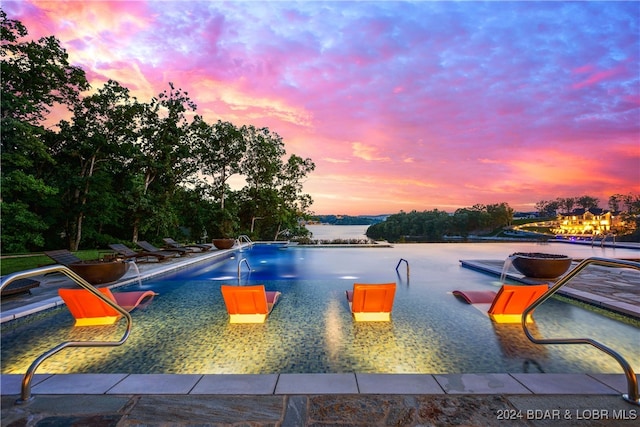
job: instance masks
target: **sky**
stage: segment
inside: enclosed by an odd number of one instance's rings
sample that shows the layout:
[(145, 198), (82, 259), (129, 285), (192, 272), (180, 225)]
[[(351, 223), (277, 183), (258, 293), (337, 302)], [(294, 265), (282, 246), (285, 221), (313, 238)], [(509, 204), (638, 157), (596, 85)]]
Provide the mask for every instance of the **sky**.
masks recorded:
[(187, 92), (209, 124), (219, 120), (267, 128), (283, 137), (286, 153), (311, 158), (317, 167), (304, 182), (304, 191), (312, 196), (315, 214), (367, 215), (439, 209), (450, 212), (478, 204), (508, 203), (515, 211), (534, 211), (538, 201), (587, 195), (598, 198), (605, 209), (611, 194), (640, 194), (640, 2), (446, 2), (192, 1), (2, 1), (2, 8), (9, 17), (25, 24), (32, 38), (54, 35), (69, 54), (69, 62), (84, 69), (94, 90), (113, 78), (144, 103), (167, 88), (170, 82)]

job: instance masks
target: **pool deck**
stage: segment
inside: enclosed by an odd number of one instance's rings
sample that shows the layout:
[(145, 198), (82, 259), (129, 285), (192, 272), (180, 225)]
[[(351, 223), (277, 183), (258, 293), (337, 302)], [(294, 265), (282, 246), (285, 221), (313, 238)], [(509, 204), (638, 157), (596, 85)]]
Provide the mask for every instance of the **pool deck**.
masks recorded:
[[(109, 374), (35, 374), (32, 383), (33, 399), (23, 404), (15, 404), (20, 395), (22, 375), (1, 375), (1, 426), (290, 426), (397, 426), (452, 425), (483, 426), (513, 425), (532, 426), (561, 425), (584, 425), (613, 426), (637, 425), (640, 415), (640, 407), (624, 401), (620, 395), (627, 392), (627, 383), (623, 374), (377, 374), (350, 373), (336, 374), (204, 375)], [(596, 270), (599, 287), (576, 283), (571, 286), (572, 297), (639, 317), (640, 297), (637, 275)], [(37, 278), (42, 284), (31, 293), (2, 300), (2, 322), (62, 304), (57, 295), (57, 288), (75, 286), (65, 277), (55, 274)], [(227, 251), (213, 251), (161, 263), (139, 264), (141, 278), (147, 278), (222, 255)], [(502, 269), (502, 260), (461, 261), (464, 266), (500, 276)], [(138, 275), (131, 268), (117, 286), (138, 281)], [(510, 280), (522, 280), (515, 274)], [(608, 288), (601, 290), (603, 281)]]

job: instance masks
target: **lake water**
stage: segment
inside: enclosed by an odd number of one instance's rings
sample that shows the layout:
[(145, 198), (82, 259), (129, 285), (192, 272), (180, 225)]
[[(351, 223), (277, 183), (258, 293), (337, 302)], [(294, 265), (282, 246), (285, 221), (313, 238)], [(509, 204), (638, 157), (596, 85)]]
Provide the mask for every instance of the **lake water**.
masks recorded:
[(313, 224), (311, 225), (306, 225), (306, 227), (312, 234), (312, 239), (319, 240), (351, 239), (365, 239), (366, 237), (365, 233), (369, 226), (370, 225), (335, 225)]

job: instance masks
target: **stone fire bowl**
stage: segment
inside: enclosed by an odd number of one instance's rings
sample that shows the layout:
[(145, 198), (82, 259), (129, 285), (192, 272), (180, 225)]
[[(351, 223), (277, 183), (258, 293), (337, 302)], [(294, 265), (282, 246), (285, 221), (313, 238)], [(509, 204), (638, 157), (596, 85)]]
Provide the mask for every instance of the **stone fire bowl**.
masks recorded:
[(92, 285), (114, 282), (122, 277), (127, 271), (129, 267), (128, 263), (121, 261), (85, 261), (67, 265), (69, 268)]
[(213, 245), (218, 249), (229, 249), (233, 247), (235, 243), (235, 239), (228, 238), (224, 238), (222, 239), (213, 239)]
[(546, 279), (554, 279), (565, 273), (571, 266), (572, 259), (566, 255), (562, 255), (542, 253), (515, 253), (510, 256), (512, 260), (512, 265), (522, 274), (527, 277)]

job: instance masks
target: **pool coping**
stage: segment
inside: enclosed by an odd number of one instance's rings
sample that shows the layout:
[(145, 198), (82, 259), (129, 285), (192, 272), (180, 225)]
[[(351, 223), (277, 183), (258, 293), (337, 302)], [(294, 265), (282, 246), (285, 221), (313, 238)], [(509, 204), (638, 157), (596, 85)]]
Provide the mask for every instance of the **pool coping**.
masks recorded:
[[(292, 373), (288, 374), (35, 374), (32, 380), (32, 395), (262, 395), (345, 394), (496, 395), (620, 395), (628, 392), (626, 378), (623, 374), (501, 373), (459, 374), (385, 374), (363, 373), (319, 373), (301, 374)], [(1, 395), (20, 395), (23, 374), (1, 374), (0, 379)]]

